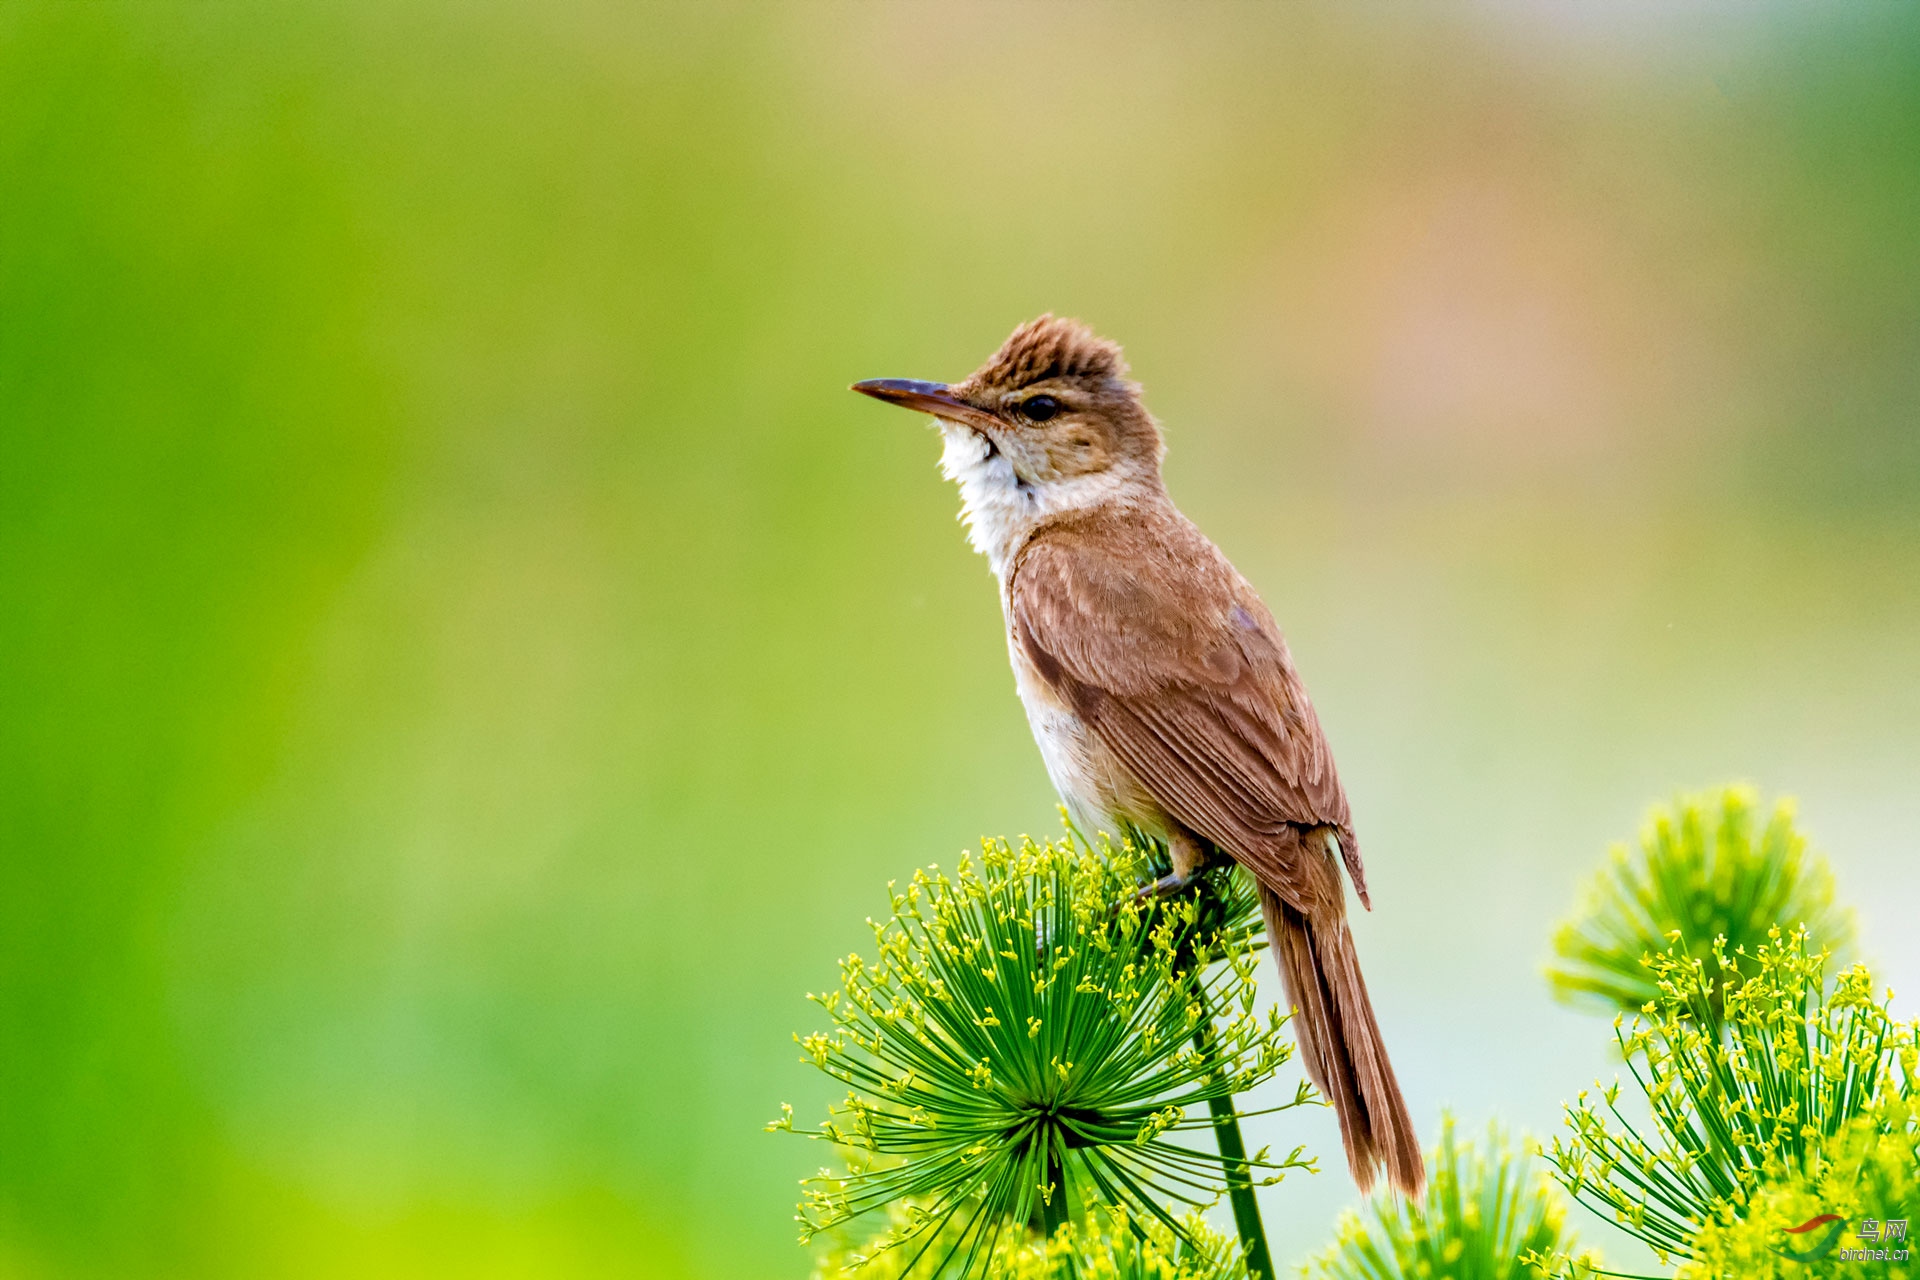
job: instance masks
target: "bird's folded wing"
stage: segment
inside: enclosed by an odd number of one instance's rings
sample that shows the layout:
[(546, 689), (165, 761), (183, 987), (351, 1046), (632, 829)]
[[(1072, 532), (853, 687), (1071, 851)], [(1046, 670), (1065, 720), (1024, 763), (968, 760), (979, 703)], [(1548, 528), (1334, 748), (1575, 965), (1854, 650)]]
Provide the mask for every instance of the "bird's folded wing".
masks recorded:
[[(1323, 867), (1300, 864), (1299, 829), (1332, 825), (1351, 843), (1349, 812), (1324, 735), (1271, 616), (1209, 543), (1175, 557), (1119, 555), (1091, 540), (1067, 536), (1039, 540), (1023, 550), (1009, 585), (1009, 606), (1015, 637), (1032, 666), (1172, 817), (1246, 863), (1273, 889), (1304, 907), (1329, 890)], [(1364, 899), (1364, 880), (1355, 848), (1348, 867)]]

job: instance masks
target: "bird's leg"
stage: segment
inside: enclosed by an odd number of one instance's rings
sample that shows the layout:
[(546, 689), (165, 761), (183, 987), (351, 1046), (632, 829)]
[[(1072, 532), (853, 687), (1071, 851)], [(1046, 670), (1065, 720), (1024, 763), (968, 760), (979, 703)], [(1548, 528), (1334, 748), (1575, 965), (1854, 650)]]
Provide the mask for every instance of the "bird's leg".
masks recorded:
[(1167, 838), (1172, 865), (1171, 873), (1141, 885), (1136, 892), (1136, 900), (1163, 900), (1174, 896), (1189, 888), (1208, 865), (1210, 852), (1204, 842), (1183, 829), (1175, 827)]

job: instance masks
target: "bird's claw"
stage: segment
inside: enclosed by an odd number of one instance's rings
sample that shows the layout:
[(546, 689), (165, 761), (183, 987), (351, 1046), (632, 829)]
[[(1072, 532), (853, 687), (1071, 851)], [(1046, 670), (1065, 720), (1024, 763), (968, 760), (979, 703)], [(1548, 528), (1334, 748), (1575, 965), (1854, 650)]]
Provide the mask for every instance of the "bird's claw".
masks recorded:
[(1177, 895), (1191, 887), (1198, 878), (1198, 871), (1185, 874), (1171, 873), (1143, 883), (1136, 889), (1133, 900), (1137, 902), (1162, 901)]

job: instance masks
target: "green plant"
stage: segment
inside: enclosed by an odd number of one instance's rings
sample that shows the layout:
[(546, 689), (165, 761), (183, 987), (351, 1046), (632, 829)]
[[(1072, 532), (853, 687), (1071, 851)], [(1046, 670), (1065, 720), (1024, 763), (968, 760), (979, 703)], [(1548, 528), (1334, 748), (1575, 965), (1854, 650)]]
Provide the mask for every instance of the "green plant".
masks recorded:
[(1549, 1178), (1522, 1152), (1515, 1151), (1498, 1125), (1490, 1124), (1482, 1143), (1457, 1141), (1453, 1116), (1445, 1115), (1438, 1145), (1431, 1154), (1425, 1199), (1412, 1203), (1387, 1194), (1377, 1195), (1359, 1212), (1344, 1212), (1337, 1226), (1335, 1243), (1303, 1267), (1303, 1275), (1318, 1280), (1508, 1280), (1532, 1275), (1524, 1260), (1530, 1254), (1572, 1257), (1576, 1247), (1572, 1233), (1564, 1226), (1564, 1202)]
[(1716, 944), (1709, 965), (1675, 948), (1649, 961), (1657, 993), (1628, 1031), (1616, 1018), (1616, 1040), (1650, 1111), (1652, 1133), (1646, 1134), (1619, 1109), (1619, 1082), (1604, 1090), (1598, 1108), (1585, 1091), (1567, 1110), (1568, 1137), (1556, 1138), (1547, 1159), (1570, 1192), (1654, 1248), (1662, 1259), (1696, 1259), (1697, 1238), (1708, 1223), (1742, 1218), (1763, 1179), (1810, 1173), (1822, 1147), (1860, 1116), (1889, 1115), (1914, 1099), (1920, 1023), (1896, 1024), (1889, 1013), (1890, 995), (1876, 1003), (1867, 970), (1857, 966), (1838, 975), (1829, 990), (1823, 980), (1825, 952), (1811, 953), (1804, 930), (1785, 938), (1777, 928), (1750, 956), (1730, 955)]
[[(1694, 1243), (1696, 1260), (1680, 1268), (1678, 1280), (1788, 1280), (1852, 1270), (1862, 1259), (1851, 1256), (1854, 1250), (1887, 1250), (1887, 1256), (1873, 1258), (1875, 1276), (1920, 1276), (1906, 1230), (1920, 1219), (1920, 1133), (1910, 1109), (1896, 1100), (1849, 1122), (1823, 1144), (1816, 1162), (1803, 1171), (1775, 1161), (1741, 1214), (1725, 1203), (1702, 1228)], [(1897, 1243), (1888, 1237), (1887, 1222), (1901, 1223), (1902, 1237)], [(1800, 1224), (1820, 1223), (1812, 1232)]]
[[(1649, 954), (1668, 951), (1677, 940), (1679, 953), (1704, 962), (1710, 959), (1716, 940), (1721, 940), (1741, 981), (1752, 975), (1758, 948), (1772, 928), (1804, 929), (1816, 947), (1844, 955), (1854, 937), (1851, 914), (1833, 906), (1833, 878), (1825, 860), (1807, 853), (1805, 837), (1795, 828), (1792, 801), (1779, 800), (1762, 826), (1757, 795), (1750, 787), (1731, 786), (1714, 793), (1680, 797), (1671, 808), (1655, 807), (1643, 829), (1637, 854), (1615, 845), (1607, 865), (1586, 884), (1576, 916), (1559, 926), (1552, 945), (1560, 963), (1547, 971), (1555, 996), (1567, 1002), (1592, 1001), (1632, 1014), (1656, 996), (1656, 980), (1645, 961)], [(1712, 1009), (1719, 1013), (1717, 986)]]
[[(845, 1099), (810, 1136), (835, 1143), (847, 1157), (847, 1171), (810, 1178), (799, 1214), (804, 1238), (890, 1204), (908, 1206), (867, 1252), (906, 1249), (902, 1270), (934, 1274), (957, 1261), (964, 1270), (992, 1256), (1006, 1234), (1037, 1226), (1047, 1235), (1102, 1205), (1196, 1243), (1163, 1202), (1204, 1206), (1232, 1189), (1251, 1207), (1252, 1172), (1265, 1184), (1313, 1163), (1297, 1149), (1282, 1159), (1240, 1155), (1234, 1097), (1266, 1081), (1291, 1055), (1280, 1014), (1256, 1015), (1255, 960), (1242, 914), (1192, 894), (1161, 901), (1135, 894), (1146, 861), (1133, 847), (1061, 842), (985, 842), (979, 862), (966, 855), (951, 877), (931, 867), (891, 894), (891, 915), (874, 926), (877, 960), (843, 960), (841, 989), (816, 999), (834, 1027), (801, 1040), (809, 1062), (850, 1087)], [(1219, 1152), (1197, 1148), (1183, 1139), (1210, 1126), (1220, 1135)], [(1305, 1083), (1275, 1112), (1314, 1101)], [(793, 1128), (790, 1110), (775, 1128)]]
[[(984, 1261), (972, 1262), (951, 1253), (937, 1271), (926, 1273), (933, 1280), (1248, 1280), (1248, 1271), (1233, 1240), (1213, 1230), (1197, 1210), (1185, 1216), (1178, 1235), (1154, 1219), (1142, 1223), (1117, 1210), (1102, 1209), (1058, 1227), (1051, 1238), (1030, 1230), (1004, 1232)], [(813, 1280), (903, 1280), (909, 1261), (906, 1251), (888, 1248), (875, 1253), (842, 1245), (819, 1259)], [(905, 1220), (904, 1205), (891, 1211), (896, 1226)], [(944, 1230), (953, 1234), (958, 1228), (952, 1223)]]
[(1109, 1213), (1097, 1212), (1059, 1229), (1047, 1248), (1047, 1266), (1034, 1280), (1062, 1280), (1248, 1280), (1249, 1270), (1233, 1240), (1215, 1232), (1196, 1210), (1184, 1217), (1178, 1234), (1156, 1221), (1136, 1225), (1123, 1212)]

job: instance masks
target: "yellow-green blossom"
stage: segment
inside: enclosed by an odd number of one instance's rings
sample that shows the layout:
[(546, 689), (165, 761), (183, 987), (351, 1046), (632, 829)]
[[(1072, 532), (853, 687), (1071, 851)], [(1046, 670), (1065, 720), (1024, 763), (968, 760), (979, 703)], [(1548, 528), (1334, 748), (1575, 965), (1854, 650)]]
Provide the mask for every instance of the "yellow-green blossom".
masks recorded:
[(1851, 913), (1834, 907), (1833, 878), (1824, 859), (1808, 853), (1790, 799), (1777, 802), (1762, 825), (1761, 805), (1753, 789), (1735, 785), (1714, 793), (1680, 797), (1671, 808), (1657, 807), (1650, 814), (1635, 854), (1619, 844), (1611, 851), (1609, 863), (1586, 884), (1576, 916), (1560, 925), (1553, 941), (1558, 962), (1547, 971), (1556, 998), (1572, 1003), (1593, 1002), (1633, 1015), (1660, 993), (1645, 957), (1677, 947), (1680, 954), (1706, 963), (1718, 938), (1736, 966), (1729, 976), (1750, 977), (1758, 948), (1772, 928), (1804, 929), (1815, 948), (1842, 956), (1851, 944), (1854, 928)]
[(1617, 1082), (1597, 1100), (1585, 1092), (1566, 1111), (1567, 1136), (1556, 1138), (1547, 1157), (1567, 1190), (1653, 1247), (1663, 1260), (1698, 1260), (1707, 1228), (1746, 1219), (1762, 1186), (1818, 1175), (1823, 1151), (1854, 1126), (1906, 1125), (1916, 1094), (1920, 1023), (1896, 1023), (1890, 1014), (1891, 992), (1876, 998), (1868, 971), (1857, 965), (1824, 982), (1825, 952), (1810, 952), (1804, 931), (1785, 938), (1778, 929), (1749, 956), (1730, 955), (1717, 942), (1707, 963), (1674, 949), (1649, 961), (1657, 993), (1631, 1024), (1616, 1020), (1616, 1040), (1652, 1117), (1650, 1127), (1622, 1113)]
[[(1812, 1168), (1798, 1171), (1776, 1161), (1739, 1214), (1731, 1203), (1721, 1204), (1694, 1241), (1695, 1259), (1681, 1268), (1678, 1280), (1793, 1280), (1831, 1275), (1869, 1275), (1896, 1278), (1920, 1276), (1912, 1230), (1920, 1225), (1920, 1131), (1905, 1105), (1897, 1102), (1851, 1121), (1824, 1143)], [(1789, 1230), (1830, 1215), (1837, 1221), (1797, 1233)], [(1898, 1223), (1899, 1239), (1892, 1239), (1888, 1223)], [(1807, 1262), (1788, 1255), (1821, 1253)]]
[[(1229, 869), (1211, 873), (1208, 891), (1162, 901), (1135, 893), (1146, 863), (1131, 847), (987, 841), (978, 859), (965, 855), (951, 875), (931, 867), (891, 890), (891, 914), (874, 926), (876, 960), (845, 959), (840, 991), (816, 999), (833, 1028), (800, 1040), (809, 1062), (849, 1086), (844, 1100), (811, 1135), (841, 1145), (849, 1169), (808, 1180), (799, 1215), (803, 1238), (904, 1201), (915, 1206), (870, 1244), (868, 1252), (899, 1251), (901, 1270), (981, 1266), (1005, 1240), (1112, 1207), (1180, 1237), (1180, 1206), (1208, 1205), (1226, 1188), (1226, 1170), (1202, 1131), (1215, 1125), (1208, 1109), (1266, 1081), (1292, 1055), (1279, 1012), (1254, 1013), (1256, 905)], [(1289, 1169), (1313, 1167), (1297, 1148), (1284, 1158), (1260, 1153), (1248, 1162), (1255, 1180), (1274, 1183)], [(1314, 1101), (1305, 1083), (1277, 1111)]]
[(1565, 1262), (1577, 1252), (1573, 1233), (1565, 1227), (1565, 1201), (1544, 1171), (1535, 1169), (1529, 1156), (1513, 1148), (1497, 1124), (1490, 1125), (1483, 1143), (1458, 1142), (1452, 1115), (1443, 1116), (1440, 1142), (1430, 1154), (1428, 1191), (1420, 1201), (1407, 1201), (1388, 1191), (1377, 1194), (1360, 1209), (1341, 1214), (1334, 1243), (1300, 1270), (1303, 1277), (1315, 1280), (1528, 1280), (1536, 1274), (1528, 1257)]
[[(967, 1266), (957, 1250), (948, 1250), (939, 1270), (922, 1272), (927, 1280), (1249, 1280), (1235, 1243), (1215, 1231), (1196, 1210), (1181, 1221), (1178, 1235), (1157, 1220), (1136, 1221), (1121, 1210), (1097, 1210), (1076, 1221), (1062, 1223), (1051, 1236), (1027, 1230), (1003, 1233), (989, 1254)], [(905, 1250), (841, 1246), (818, 1258), (812, 1280), (900, 1280), (908, 1274)], [(891, 1211), (890, 1233), (896, 1236), (909, 1229), (915, 1208), (903, 1202)], [(947, 1243), (958, 1243), (959, 1227), (952, 1220), (940, 1230)]]

